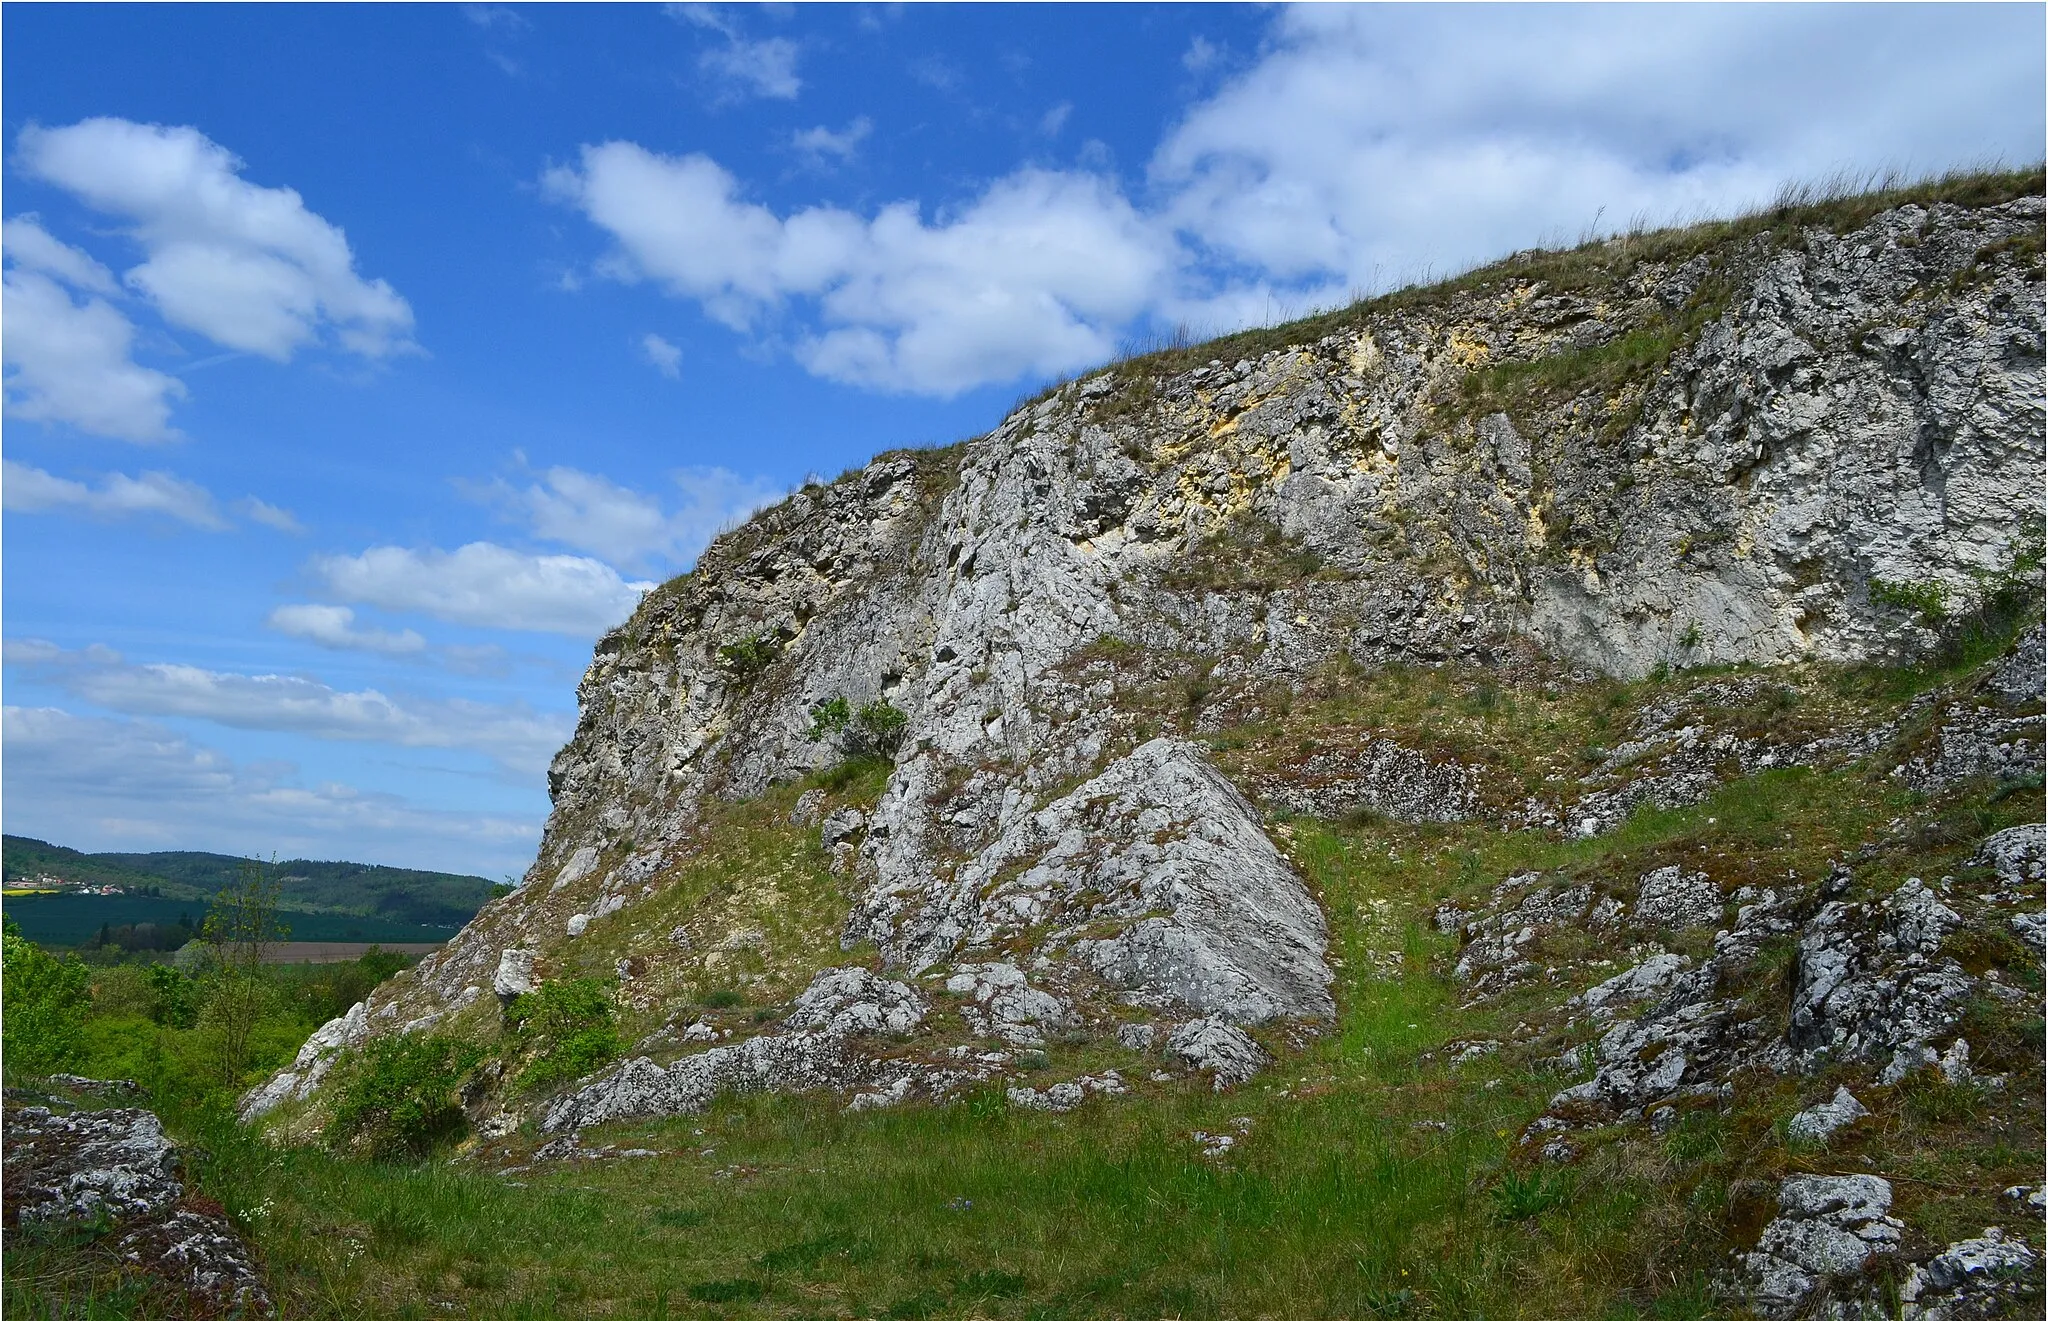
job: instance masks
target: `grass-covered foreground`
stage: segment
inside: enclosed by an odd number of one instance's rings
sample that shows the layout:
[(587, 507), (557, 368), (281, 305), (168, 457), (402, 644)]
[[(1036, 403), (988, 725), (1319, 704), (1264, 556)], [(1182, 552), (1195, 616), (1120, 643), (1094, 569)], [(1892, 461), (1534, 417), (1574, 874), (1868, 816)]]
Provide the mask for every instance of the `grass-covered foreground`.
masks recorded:
[[(1589, 839), (1476, 821), (1412, 826), (1360, 813), (1339, 824), (1277, 815), (1270, 825), (1329, 915), (1338, 1021), (1245, 1087), (1219, 1096), (1096, 1034), (1067, 1034), (1024, 1063), (1033, 1082), (1117, 1067), (1133, 1091), (1059, 1116), (1011, 1108), (996, 1085), (955, 1105), (847, 1114), (839, 1097), (728, 1097), (700, 1116), (585, 1134), (600, 1159), (533, 1160), (539, 1134), (481, 1146), (454, 1122), (433, 1159), (371, 1159), (343, 1125), (292, 1147), (233, 1122), (232, 1099), (401, 963), (396, 959), (286, 971), (238, 958), (235, 936), (261, 934), (275, 896), (259, 875), (217, 908), (196, 977), (146, 958), (88, 967), (7, 934), (5, 1060), (16, 1101), (55, 1071), (137, 1080), (187, 1153), (189, 1179), (245, 1230), (285, 1316), (1229, 1317), (1668, 1318), (1726, 1315), (1712, 1282), (1770, 1217), (1777, 1183), (1789, 1172), (1883, 1172), (1912, 1245), (1940, 1245), (1998, 1223), (2041, 1243), (1998, 1194), (2041, 1178), (2041, 961), (2007, 936), (1966, 930), (1953, 953), (1973, 973), (1995, 965), (2023, 997), (1980, 995), (1962, 1023), (1980, 1073), (2007, 1076), (2002, 1090), (1919, 1074), (1890, 1089), (1848, 1072), (1748, 1080), (1724, 1106), (1700, 1106), (1660, 1137), (1636, 1123), (1592, 1132), (1575, 1164), (1543, 1165), (1516, 1139), (1557, 1090), (1580, 1077), (1591, 1032), (1563, 1003), (1648, 948), (1560, 927), (1527, 948), (1544, 976), (1486, 1000), (1450, 976), (1460, 946), (1431, 919), (1445, 901), (1477, 909), (1503, 877), (1533, 871), (1623, 896), (1646, 870), (1675, 864), (1720, 882), (1811, 890), (1846, 861), (1854, 897), (1878, 897), (1911, 876), (1969, 875), (1966, 861), (1984, 835), (2042, 816), (2040, 780), (1974, 780), (1928, 797), (1889, 771), (1932, 736), (1932, 713), (1908, 721), (1869, 759), (1732, 776), (1696, 807), (1638, 809), (1619, 828)], [(1493, 811), (1604, 760), (1642, 709), (1742, 675), (1698, 673), (1585, 685), (1453, 667), (1366, 672), (1343, 668), (1206, 736), (1219, 765), (1249, 784), (1325, 742), (1376, 730), (1489, 769)], [(837, 954), (838, 901), (816, 834), (787, 820), (796, 785), (708, 817), (699, 850), (652, 909), (660, 928), (758, 928), (760, 940), (713, 969), (709, 955), (654, 987), (736, 1027), (755, 1022)], [(1781, 737), (1874, 725), (1925, 693), (1965, 699), (2013, 631), (2003, 627), (1923, 670), (1782, 670), (1703, 717), (1719, 729)], [(7, 1317), (149, 1316), (161, 1305), (89, 1236), (8, 1235)], [(563, 1086), (668, 1012), (609, 991), (604, 968), (630, 950), (592, 944), (564, 984), (604, 995), (588, 1060), (548, 1072), (574, 1034), (537, 1035), (544, 995), (468, 1046), (520, 1086)], [(1786, 1139), (1784, 1120), (1850, 1079), (1874, 1116), (1822, 1151)], [(1131, 659), (1117, 697), (1187, 735), (1200, 728), (1201, 702)], [(1794, 952), (1789, 941), (1767, 952), (1745, 995), (1777, 1005)], [(865, 763), (813, 780), (835, 797), (871, 798), (881, 771)], [(1667, 938), (1675, 953), (1703, 956), (1711, 936), (1700, 930)]]
[[(1630, 952), (1596, 948), (1579, 932), (1539, 951), (1562, 976), (1476, 1005), (1448, 975), (1458, 942), (1428, 921), (1441, 900), (1473, 901), (1505, 875), (1533, 868), (1620, 887), (1649, 867), (1678, 863), (1731, 878), (1813, 884), (1833, 859), (1855, 857), (1859, 888), (1879, 894), (1908, 875), (1954, 873), (1982, 834), (2040, 816), (2039, 787), (1981, 782), (1931, 802), (1868, 765), (1772, 771), (1735, 780), (1696, 808), (1640, 811), (1616, 833), (1575, 841), (1488, 825), (1280, 822), (1273, 829), (1324, 902), (1341, 971), (1335, 1029), (1239, 1092), (1215, 1096), (1194, 1081), (1146, 1082), (1147, 1063), (1102, 1041), (1076, 1038), (1049, 1047), (1045, 1079), (1115, 1065), (1135, 1092), (1058, 1116), (1011, 1109), (994, 1089), (956, 1106), (847, 1114), (836, 1097), (731, 1097), (703, 1116), (586, 1134), (586, 1144), (656, 1153), (521, 1165), (537, 1137), (479, 1159), (378, 1163), (314, 1145), (280, 1149), (225, 1119), (223, 1086), (167, 1087), (159, 1103), (189, 1149), (197, 1184), (248, 1230), (287, 1316), (1238, 1317), (1674, 1318), (1719, 1316), (1711, 1278), (1756, 1237), (1786, 1172), (1883, 1171), (1912, 1237), (1935, 1245), (2013, 1219), (1998, 1190), (2040, 1179), (2042, 1071), (2039, 1019), (1987, 997), (1965, 1024), (1981, 1069), (2011, 1076), (2004, 1092), (1917, 1079), (1889, 1089), (1857, 1084), (1876, 1117), (1828, 1150), (1803, 1149), (1782, 1136), (1785, 1117), (1833, 1090), (1832, 1074), (1743, 1089), (1724, 1109), (1701, 1108), (1660, 1138), (1638, 1125), (1607, 1129), (1572, 1167), (1535, 1163), (1515, 1138), (1574, 1072), (1588, 1032), (1557, 1011), (1563, 999)], [(143, 1315), (150, 1305), (122, 1292), (116, 1265), (70, 1246), (22, 1242), (8, 1254), (7, 1315)], [(174, 1038), (147, 1045), (149, 1013), (114, 1012), (133, 975), (100, 973), (77, 1068), (176, 1081)], [(1346, 701), (1453, 709), (1475, 697), (1449, 674), (1400, 677), (1401, 690)], [(1511, 739), (1518, 710), (1537, 732), (1570, 715), (1512, 689), (1484, 700), (1497, 737)], [(1286, 733), (1267, 729), (1218, 740), (1226, 762)], [(1833, 681), (1781, 703), (1840, 702), (1859, 690)], [(1456, 1043), (1485, 1038), (1504, 1046), (1455, 1064)], [(2015, 973), (2038, 996), (2039, 962), (2023, 958)]]

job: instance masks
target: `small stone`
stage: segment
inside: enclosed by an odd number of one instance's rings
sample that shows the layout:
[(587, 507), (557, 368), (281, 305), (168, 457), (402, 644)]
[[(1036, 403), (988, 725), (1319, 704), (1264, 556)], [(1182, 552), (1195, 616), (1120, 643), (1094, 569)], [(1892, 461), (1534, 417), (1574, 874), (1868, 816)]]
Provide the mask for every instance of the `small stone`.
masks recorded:
[(565, 929), (567, 936), (573, 939), (579, 937), (587, 931), (591, 921), (590, 915), (586, 913), (578, 913), (571, 916), (566, 923)]
[(1837, 1132), (1871, 1113), (1843, 1086), (1839, 1086), (1830, 1100), (1801, 1111), (1788, 1121), (1786, 1132), (1790, 1138), (1825, 1144)]
[(535, 987), (534, 972), (536, 953), (533, 949), (515, 946), (502, 951), (492, 985), (493, 992), (502, 1000), (508, 1001), (520, 995), (531, 992)]
[(1116, 1034), (1119, 1044), (1132, 1051), (1146, 1052), (1152, 1049), (1157, 1036), (1157, 1029), (1148, 1024), (1125, 1024), (1118, 1027)]

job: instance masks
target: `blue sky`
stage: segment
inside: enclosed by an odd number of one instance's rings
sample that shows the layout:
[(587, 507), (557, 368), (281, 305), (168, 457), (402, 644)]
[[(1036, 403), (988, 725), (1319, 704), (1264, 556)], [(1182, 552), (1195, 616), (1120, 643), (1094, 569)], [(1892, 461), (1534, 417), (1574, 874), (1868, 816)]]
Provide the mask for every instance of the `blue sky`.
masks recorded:
[(1784, 181), (2040, 159), (2044, 134), (2041, 6), (1480, 7), (996, 6), (8, 6), (4, 10), (4, 572), (6, 829), (89, 849), (191, 848), (336, 857), (503, 875), (525, 867), (546, 812), (544, 764), (573, 726), (574, 686), (594, 639), (652, 582), (686, 569), (712, 531), (816, 472), (830, 476), (883, 449), (986, 431), (1017, 396), (1182, 325), (1203, 334), (1282, 318), (1591, 230), (1720, 214), (1768, 200)]

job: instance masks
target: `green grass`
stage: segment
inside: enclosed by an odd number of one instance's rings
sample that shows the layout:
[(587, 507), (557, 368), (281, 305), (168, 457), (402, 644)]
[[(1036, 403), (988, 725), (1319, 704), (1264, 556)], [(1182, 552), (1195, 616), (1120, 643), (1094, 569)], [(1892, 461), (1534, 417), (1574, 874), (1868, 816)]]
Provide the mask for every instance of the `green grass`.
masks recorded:
[[(1256, 328), (1195, 343), (1178, 343), (1124, 359), (1100, 370), (1117, 372), (1128, 384), (1106, 405), (1113, 413), (1141, 407), (1157, 388), (1150, 382), (1218, 360), (1226, 364), (1314, 341), (1360, 325), (1373, 315), (1443, 306), (1459, 298), (1508, 285), (1539, 282), (1560, 294), (1616, 287), (1648, 263), (1675, 264), (1761, 236), (1788, 245), (1809, 225), (1844, 234), (1865, 224), (1881, 212), (1907, 204), (1950, 204), (1978, 208), (2043, 193), (2044, 175), (2039, 165), (2012, 171), (1962, 171), (1910, 181), (1895, 178), (1845, 179), (1787, 191), (1771, 205), (1732, 219), (1586, 241), (1571, 248), (1525, 252), (1447, 279), (1402, 289), (1275, 326)], [(2021, 261), (2038, 261), (2037, 248), (2022, 244), (2014, 255)]]

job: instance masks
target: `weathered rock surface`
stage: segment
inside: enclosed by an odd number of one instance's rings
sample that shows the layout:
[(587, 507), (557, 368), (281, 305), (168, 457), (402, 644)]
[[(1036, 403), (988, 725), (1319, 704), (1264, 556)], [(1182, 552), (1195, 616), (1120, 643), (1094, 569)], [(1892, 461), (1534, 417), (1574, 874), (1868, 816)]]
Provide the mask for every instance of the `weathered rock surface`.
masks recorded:
[[(1753, 1310), (1767, 1321), (1780, 1321), (1798, 1314), (1816, 1292), (1838, 1284), (1849, 1297), (1859, 1300), (1866, 1290), (1860, 1275), (1874, 1258), (1896, 1252), (1905, 1226), (1889, 1215), (1893, 1191), (1887, 1180), (1871, 1175), (1825, 1176), (1801, 1175), (1786, 1180), (1779, 1190), (1780, 1215), (1766, 1226), (1755, 1251), (1742, 1257), (1748, 1297)], [(1830, 1301), (1819, 1314), (1837, 1317), (1865, 1317), (1858, 1302)]]
[(8, 1106), (5, 1119), (6, 1218), (9, 1225), (64, 1223), (102, 1228), (104, 1241), (117, 1257), (163, 1282), (184, 1301), (179, 1315), (270, 1315), (274, 1309), (248, 1246), (217, 1206), (189, 1195), (183, 1182), (177, 1146), (166, 1137), (155, 1115), (144, 1109), (124, 1108), (59, 1113), (47, 1106)]
[(664, 1068), (643, 1055), (618, 1064), (544, 1110), (541, 1130), (558, 1133), (614, 1120), (698, 1112), (723, 1092), (833, 1090), (880, 1094), (902, 1100), (914, 1085), (926, 1096), (944, 1093), (977, 1073), (970, 1069), (940, 1070), (909, 1060), (892, 1060), (865, 1048), (858, 1038), (912, 1031), (928, 1012), (928, 1001), (912, 986), (876, 976), (865, 968), (841, 968), (821, 973), (799, 998), (785, 1021), (786, 1031), (754, 1037), (687, 1056)]
[(1802, 1110), (1792, 1117), (1786, 1127), (1787, 1137), (1824, 1144), (1837, 1133), (1860, 1119), (1868, 1117), (1870, 1113), (1845, 1086), (1838, 1086), (1834, 1095), (1828, 1100)]
[(1211, 1074), (1214, 1090), (1221, 1091), (1248, 1080), (1262, 1069), (1270, 1059), (1265, 1050), (1237, 1027), (1216, 1019), (1197, 1019), (1180, 1025), (1170, 1034), (1165, 1048), (1166, 1052), (1191, 1068)]
[(1915, 1266), (1900, 1288), (1901, 1321), (1987, 1321), (1991, 1318), (2037, 1314), (2041, 1308), (2040, 1257), (2024, 1240), (2008, 1237), (2000, 1227), (1989, 1227), (1978, 1237), (1954, 1243), (1928, 1262)]
[[(673, 885), (709, 801), (745, 799), (837, 760), (840, 750), (809, 736), (817, 704), (888, 702), (905, 716), (888, 784), (871, 810), (798, 813), (817, 828), (852, 901), (841, 945), (878, 950), (881, 977), (971, 977), (972, 1029), (1019, 1042), (1058, 1023), (1105, 1026), (1135, 1004), (1175, 1036), (1331, 1014), (1324, 919), (1249, 801), (1191, 744), (1118, 704), (1118, 655), (1189, 657), (1195, 732), (1219, 712), (1260, 710), (1329, 665), (1497, 661), (1533, 643), (1559, 662), (1618, 677), (1683, 665), (1902, 659), (1939, 640), (1887, 584), (1932, 584), (1963, 609), (2010, 569), (2038, 512), (2044, 441), (2041, 277), (2024, 252), (2043, 222), (2039, 197), (1991, 206), (1904, 206), (1841, 234), (1821, 227), (1743, 240), (1684, 263), (1640, 262), (1563, 320), (1545, 288), (1517, 275), (1374, 308), (1310, 343), (1153, 374), (1129, 366), (1060, 387), (959, 448), (887, 455), (829, 486), (808, 486), (725, 537), (603, 639), (579, 689), (579, 727), (549, 770), (555, 812), (526, 881), (344, 1023), (245, 1104), (250, 1115), (315, 1091), (331, 1054), (373, 1031), (431, 1030), (618, 927)], [(1723, 1081), (1727, 1062), (1774, 1048), (1789, 1062), (1896, 1054), (1946, 1030), (1972, 980), (1939, 953), (1935, 908), (1795, 914), (1754, 893), (1709, 962), (1675, 973), (1641, 1021), (1611, 1025), (1587, 1107), (1627, 1109)], [(1581, 793), (1527, 805), (1520, 824), (1597, 835), (1642, 803), (1697, 804), (1728, 773), (1865, 755), (1897, 730), (1717, 734), (1671, 710), (1604, 759)], [(927, 1088), (902, 1065), (793, 1015), (781, 1028), (670, 1063), (629, 1061), (548, 1110), (555, 1127), (700, 1100), (723, 1086), (844, 1086), (872, 1096)], [(1445, 821), (1483, 813), (1487, 771), (1363, 730), (1253, 790), (1278, 806)], [(1577, 886), (1543, 886), (1472, 922), (1462, 975), (1476, 996), (1552, 974), (1523, 955), (1547, 928), (1720, 925), (1719, 899), (1683, 873), (1623, 904)], [(2037, 769), (2041, 717), (2019, 710), (2039, 667), (2017, 659), (1987, 707), (1953, 702), (1901, 778), (1922, 787)], [(1798, 933), (1803, 1016), (1790, 1043), (1755, 1038), (1723, 983), (1766, 936)], [(1582, 357), (1635, 333), (1672, 336), (1669, 360), (1629, 382), (1569, 384)], [(1498, 365), (1543, 360), (1566, 386), (1475, 408)], [(1218, 1079), (1264, 1055), (1216, 1050)], [(1727, 680), (1726, 702), (1751, 701), (1763, 680)], [(856, 1000), (888, 1023), (909, 1001)], [(996, 966), (1016, 969), (1024, 987), (982, 976)]]

